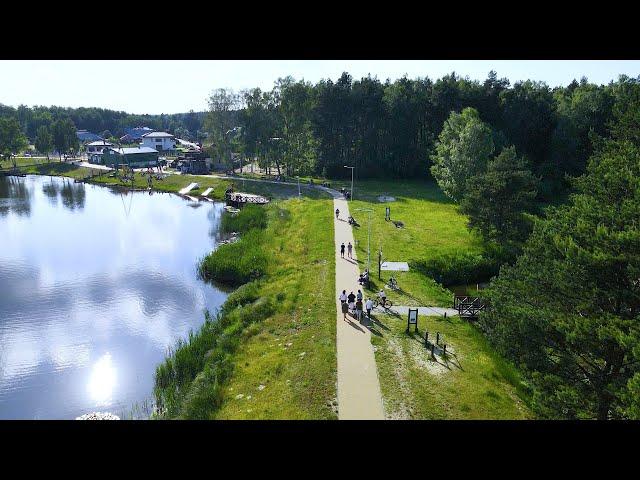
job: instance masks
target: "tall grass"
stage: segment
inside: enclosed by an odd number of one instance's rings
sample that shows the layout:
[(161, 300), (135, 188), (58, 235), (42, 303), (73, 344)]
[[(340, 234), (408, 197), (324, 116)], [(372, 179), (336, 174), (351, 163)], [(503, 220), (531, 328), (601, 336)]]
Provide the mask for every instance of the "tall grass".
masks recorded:
[[(233, 372), (232, 357), (238, 347), (243, 330), (251, 324), (263, 320), (273, 314), (275, 310), (274, 301), (269, 297), (255, 298), (255, 290), (251, 287), (233, 296), (214, 317), (205, 311), (205, 322), (198, 333), (190, 332), (187, 340), (179, 340), (162, 364), (157, 367), (155, 377), (154, 396), (161, 417), (176, 418), (207, 418), (210, 413), (216, 411), (222, 403), (223, 397), (222, 386)], [(244, 300), (252, 303), (243, 304)]]
[(216, 281), (231, 286), (239, 286), (261, 277), (265, 274), (267, 266), (267, 256), (263, 253), (264, 230), (267, 226), (267, 215), (264, 207), (256, 205), (246, 205), (235, 217), (225, 212), (221, 221), (221, 230), (226, 233), (233, 232), (241, 233), (241, 239), (234, 243), (221, 245), (218, 249), (212, 252), (202, 259), (199, 265), (199, 273), (203, 278)]
[(242, 236), (240, 240), (234, 243), (221, 245), (218, 249), (205, 256), (199, 264), (199, 272), (202, 278), (219, 282), (231, 286), (238, 286), (259, 278), (265, 274), (267, 266), (267, 258), (262, 249), (264, 232), (256, 229), (252, 229)]
[(264, 230), (267, 226), (267, 216), (265, 207), (252, 204), (248, 204), (243, 207), (237, 215), (232, 215), (226, 212), (223, 215), (221, 221), (220, 230), (224, 233), (229, 233), (234, 232), (245, 233), (252, 229), (257, 229)]

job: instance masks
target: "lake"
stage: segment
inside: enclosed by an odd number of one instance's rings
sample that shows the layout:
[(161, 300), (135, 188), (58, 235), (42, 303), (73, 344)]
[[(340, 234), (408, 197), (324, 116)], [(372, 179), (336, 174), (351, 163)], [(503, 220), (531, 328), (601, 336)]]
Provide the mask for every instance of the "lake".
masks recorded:
[(192, 202), (172, 194), (121, 191), (57, 177), (28, 176), (24, 177), (0, 177), (0, 419), (70, 419), (94, 411), (106, 411), (125, 416), (130, 415), (134, 406), (147, 405), (152, 400), (154, 369), (165, 357), (168, 348), (203, 324), (205, 308), (213, 311), (225, 301), (227, 293), (197, 278), (197, 260), (217, 246), (222, 203)]

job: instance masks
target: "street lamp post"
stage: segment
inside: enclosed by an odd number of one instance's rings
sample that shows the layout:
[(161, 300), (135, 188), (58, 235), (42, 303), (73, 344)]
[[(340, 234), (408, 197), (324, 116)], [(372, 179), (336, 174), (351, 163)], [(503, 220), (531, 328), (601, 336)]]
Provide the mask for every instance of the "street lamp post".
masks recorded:
[(298, 184), (299, 197), (301, 196), (300, 183), (300, 178), (301, 177), (297, 176)]
[(368, 264), (367, 271), (368, 271), (367, 280), (368, 284), (367, 285), (368, 289), (370, 286), (370, 277), (371, 273), (370, 260), (370, 244), (371, 222), (371, 215), (374, 211), (372, 209), (360, 208), (353, 211), (364, 211), (368, 212), (368, 231), (367, 254), (368, 255), (367, 262), (367, 266)]
[(353, 200), (353, 195), (354, 177), (354, 172), (355, 166), (344, 166), (344, 168), (348, 168), (351, 169), (352, 175), (351, 190), (350, 199)]

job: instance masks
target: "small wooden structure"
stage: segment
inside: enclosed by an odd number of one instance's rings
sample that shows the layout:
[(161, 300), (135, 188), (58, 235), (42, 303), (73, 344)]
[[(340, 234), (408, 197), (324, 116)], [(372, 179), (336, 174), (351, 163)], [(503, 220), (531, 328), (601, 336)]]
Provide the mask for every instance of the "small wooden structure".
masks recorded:
[(479, 312), (485, 309), (486, 305), (482, 301), (480, 297), (465, 296), (455, 295), (454, 298), (454, 303), (453, 308), (457, 310), (460, 317), (463, 318), (476, 319)]
[(238, 192), (227, 191), (225, 194), (225, 200), (230, 204), (235, 207), (239, 207), (248, 203), (257, 204), (263, 205), (269, 203), (269, 199), (265, 197), (258, 195), (246, 193)]

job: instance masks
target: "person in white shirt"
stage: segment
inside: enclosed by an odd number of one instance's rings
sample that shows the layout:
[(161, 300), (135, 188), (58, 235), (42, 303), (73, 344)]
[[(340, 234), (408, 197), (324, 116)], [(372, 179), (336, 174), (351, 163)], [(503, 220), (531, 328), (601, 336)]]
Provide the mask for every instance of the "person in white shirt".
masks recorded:
[(343, 291), (339, 298), (340, 298), (341, 303), (346, 303), (347, 301), (347, 295), (345, 290), (343, 290)]
[(378, 294), (379, 297), (382, 305), (384, 307), (386, 303), (386, 294), (382, 288)]
[(367, 316), (370, 320), (371, 318), (371, 311), (373, 308), (373, 300), (372, 302), (371, 298), (368, 298), (365, 304), (365, 308), (367, 312)]

